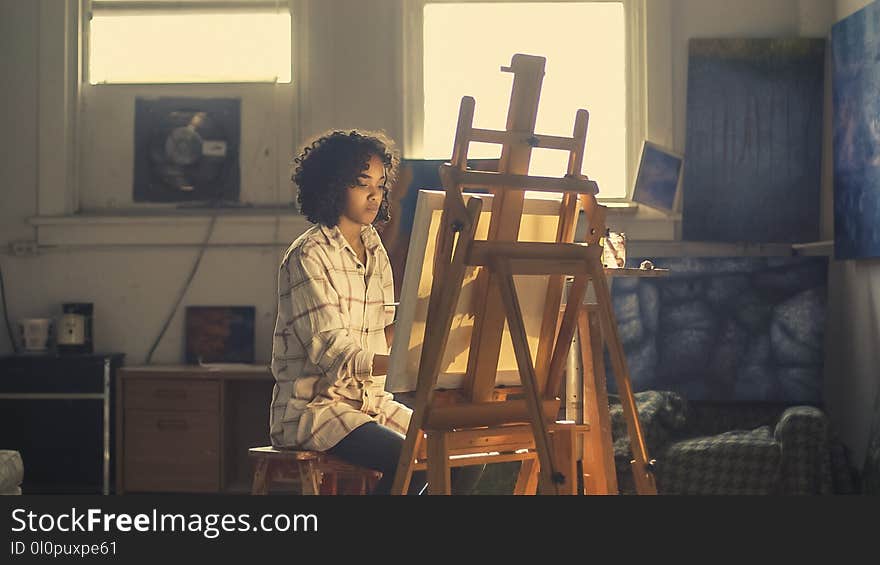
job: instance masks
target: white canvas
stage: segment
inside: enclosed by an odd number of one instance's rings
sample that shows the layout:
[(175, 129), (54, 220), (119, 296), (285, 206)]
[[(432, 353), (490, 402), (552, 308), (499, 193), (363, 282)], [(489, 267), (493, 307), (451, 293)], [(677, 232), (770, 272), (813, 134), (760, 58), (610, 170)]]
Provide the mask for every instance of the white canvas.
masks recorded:
[[(422, 345), (425, 333), (427, 312), (433, 278), (433, 263), (435, 255), (435, 244), (446, 192), (420, 190), (418, 197), (399, 304), (386, 387), (390, 392), (407, 392), (416, 390)], [(474, 283), (479, 270), (475, 266), (466, 270), (463, 286), (454, 317), (436, 388), (449, 389), (460, 388), (466, 371), (474, 319)], [(556, 237), (561, 198), (550, 194), (528, 193), (524, 202), (519, 241), (554, 242)], [(515, 282), (533, 360), (536, 355), (548, 280), (548, 276), (516, 276)], [(520, 385), (519, 375), (509, 331), (505, 323), (496, 383), (511, 386)], [(483, 199), (482, 212), (476, 232), (476, 239), (487, 239), (493, 196), (487, 194), (465, 195), (466, 202), (471, 196)]]

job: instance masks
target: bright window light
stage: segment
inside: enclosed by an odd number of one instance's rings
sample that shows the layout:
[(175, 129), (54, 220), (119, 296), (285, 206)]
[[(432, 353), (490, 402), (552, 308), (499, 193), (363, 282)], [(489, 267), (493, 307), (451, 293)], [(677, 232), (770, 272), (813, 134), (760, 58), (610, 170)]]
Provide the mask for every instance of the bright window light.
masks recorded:
[(289, 12), (232, 13), (178, 13), (168, 12), (154, 14), (142, 12), (121, 13), (109, 12), (95, 13), (90, 23), (89, 49), (89, 80), (90, 84), (109, 83), (165, 83), (270, 82), (289, 83), (291, 79), (291, 20)]
[[(543, 56), (547, 58), (535, 133), (571, 137), (576, 109), (583, 108), (590, 112), (583, 172), (600, 185), (600, 198), (626, 197), (626, 120), (625, 41), (624, 11), (622, 2), (539, 3), (488, 3), (428, 3), (424, 10), (424, 111), (423, 150), (425, 158), (450, 158), (461, 97), (467, 95), (476, 98), (474, 127), (505, 130), (513, 74), (498, 70), (510, 63), (513, 54), (520, 53)], [(562, 151), (534, 150), (530, 164), (530, 174), (559, 177), (567, 171), (568, 154)], [(471, 158), (496, 158), (500, 156), (499, 145), (473, 143), (469, 151)]]

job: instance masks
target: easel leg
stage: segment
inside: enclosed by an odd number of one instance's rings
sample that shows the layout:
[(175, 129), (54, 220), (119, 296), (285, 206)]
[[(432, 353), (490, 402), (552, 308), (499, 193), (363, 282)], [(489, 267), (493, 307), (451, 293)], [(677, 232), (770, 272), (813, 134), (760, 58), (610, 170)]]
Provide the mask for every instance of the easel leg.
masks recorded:
[(634, 461), (632, 469), (637, 492), (641, 494), (657, 494), (656, 484), (639, 422), (628, 369), (613, 310), (609, 288), (600, 261), (591, 262), (594, 287), (598, 305), (603, 335), (606, 341), (628, 429)]
[(573, 495), (578, 494), (577, 465), (576, 449), (577, 441), (577, 433), (573, 425), (556, 426), (550, 436), (555, 470), (564, 474), (566, 481), (559, 488), (559, 494)]
[(451, 475), (448, 456), (448, 444), (447, 433), (442, 431), (435, 432), (428, 432), (427, 443), (428, 464), (427, 466), (428, 492), (429, 495), (451, 495)]
[[(407, 491), (411, 477), (415, 455), (425, 422), (425, 416), (431, 404), (450, 330), (455, 308), (460, 295), (466, 269), (466, 255), (473, 239), (481, 209), (481, 201), (473, 197), (467, 204), (468, 224), (459, 232), (452, 259), (444, 278), (434, 280), (443, 285), (439, 293), (435, 295), (432, 286), (432, 298), (426, 323), (427, 329), (423, 345), (420, 363), (415, 405), (403, 446), (391, 490), (391, 494), (404, 495)], [(453, 236), (449, 235), (445, 245), (453, 246)], [(429, 455), (428, 459), (429, 475), (431, 463)], [(451, 226), (445, 228), (453, 233)]]
[(582, 306), (578, 313), (578, 327), (583, 373), (583, 391), (584, 419), (591, 425), (584, 442), (584, 468), (589, 477), (585, 479), (588, 494), (617, 494), (618, 490), (614, 458), (613, 445), (603, 354), (603, 345), (599, 321), (595, 312), (591, 313), (588, 306)]
[(542, 494), (558, 494), (564, 491), (564, 483), (573, 481), (577, 478), (573, 475), (567, 476), (555, 468), (552, 455), (548, 431), (548, 423), (541, 407), (541, 396), (538, 392), (534, 366), (532, 362), (527, 338), (513, 278), (507, 263), (502, 260), (495, 262), (494, 268), (498, 276), (499, 286), (507, 315), (508, 324), (522, 383), (525, 391), (540, 468), (539, 480)]
[(514, 488), (514, 495), (532, 495), (536, 494), (537, 490), (539, 470), (537, 458), (530, 458), (522, 461), (516, 484)]

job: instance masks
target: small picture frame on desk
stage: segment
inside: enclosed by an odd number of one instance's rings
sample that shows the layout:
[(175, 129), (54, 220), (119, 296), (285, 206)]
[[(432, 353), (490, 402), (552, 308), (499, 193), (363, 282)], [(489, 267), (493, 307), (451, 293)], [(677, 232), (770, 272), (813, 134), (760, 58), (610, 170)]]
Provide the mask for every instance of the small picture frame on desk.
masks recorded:
[(187, 306), (185, 313), (185, 359), (187, 364), (218, 363), (229, 363), (252, 364), (255, 358), (255, 306)]
[(680, 207), (680, 182), (685, 158), (654, 143), (644, 140), (638, 170), (632, 194), (632, 201), (660, 211), (670, 215), (675, 215)]

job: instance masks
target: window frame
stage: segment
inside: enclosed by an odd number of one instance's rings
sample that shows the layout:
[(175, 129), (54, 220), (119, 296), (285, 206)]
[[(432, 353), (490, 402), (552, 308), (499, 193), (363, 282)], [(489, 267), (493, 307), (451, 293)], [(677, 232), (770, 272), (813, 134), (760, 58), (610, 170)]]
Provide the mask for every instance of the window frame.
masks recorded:
[(222, 13), (276, 11), (286, 8), (290, 16), (291, 57), (290, 62), (290, 84), (296, 81), (294, 72), (297, 53), (295, 49), (297, 41), (294, 17), (294, 0), (132, 0), (121, 3), (104, 0), (81, 0), (80, 10), (82, 14), (80, 31), (81, 39), (81, 75), (80, 80), (83, 88), (91, 88), (109, 86), (132, 86), (155, 85), (162, 86), (185, 85), (289, 84), (280, 83), (276, 80), (248, 80), (181, 82), (154, 81), (146, 82), (102, 82), (92, 84), (89, 79), (91, 39), (91, 19), (94, 9), (110, 11), (134, 13), (138, 12), (159, 14), (163, 13)]
[[(618, 2), (624, 5), (625, 43), (626, 118), (625, 167), (626, 192), (624, 197), (598, 198), (606, 202), (630, 202), (634, 180), (642, 143), (646, 136), (647, 124), (646, 67), (645, 63), (646, 25), (645, 20), (646, 0), (408, 0), (403, 2), (402, 22), (403, 26), (402, 72), (403, 84), (403, 150), (405, 155), (419, 158), (423, 153), (424, 125), (424, 7), (429, 4), (454, 3), (545, 3)], [(500, 60), (499, 65), (508, 63)]]

